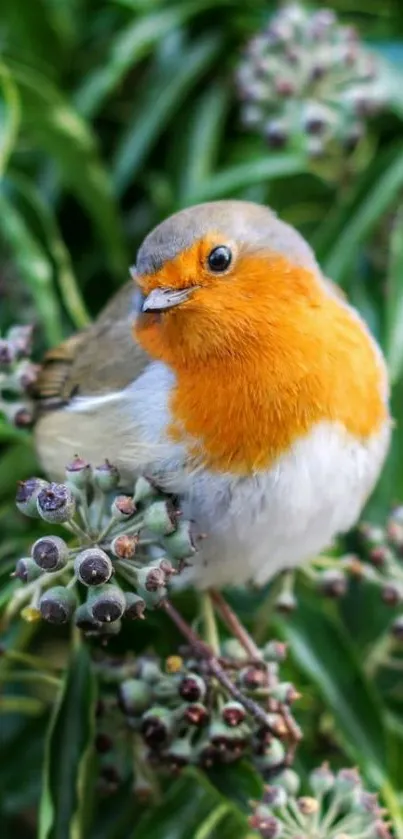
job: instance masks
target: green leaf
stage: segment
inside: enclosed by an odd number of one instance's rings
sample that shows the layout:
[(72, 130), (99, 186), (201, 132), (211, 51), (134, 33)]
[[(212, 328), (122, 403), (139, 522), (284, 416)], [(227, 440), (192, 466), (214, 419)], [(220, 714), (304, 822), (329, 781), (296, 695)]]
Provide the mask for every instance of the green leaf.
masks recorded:
[(24, 55), (24, 60), (37, 67), (46, 67), (46, 72), (55, 75), (63, 57), (63, 42), (62, 33), (56, 24), (56, 20), (52, 4), (44, 0), (37, 0), (33, 3), (22, 0), (2, 0), (1, 7), (2, 16), (6, 19), (8, 30), (6, 44), (14, 54), (18, 51), (19, 55)]
[(349, 271), (354, 264), (359, 247), (366, 239), (382, 216), (394, 202), (403, 186), (403, 149), (400, 145), (390, 164), (368, 188), (361, 200), (349, 217), (346, 217), (346, 223), (329, 252), (323, 266), (327, 275), (337, 283), (343, 284)]
[(18, 480), (23, 480), (33, 475), (38, 468), (37, 461), (33, 449), (32, 436), (25, 434), (15, 445), (7, 447), (5, 451), (1, 453), (0, 460), (0, 500), (9, 496), (14, 497)]
[(83, 644), (74, 649), (61, 692), (50, 722), (47, 737), (43, 773), (43, 787), (40, 805), (39, 826), (39, 839), (85, 839), (87, 835), (86, 812), (86, 799), (90, 792), (88, 769), (92, 752), (95, 723), (95, 686), (88, 650)]
[(62, 340), (63, 334), (58, 303), (53, 281), (53, 267), (48, 255), (28, 226), (25, 219), (5, 193), (4, 185), (0, 189), (0, 236), (9, 248), (18, 272), (28, 288), (32, 296), (48, 342), (54, 344)]
[(260, 159), (253, 159), (249, 161), (217, 172), (205, 180), (203, 184), (194, 190), (189, 198), (191, 203), (196, 203), (204, 201), (219, 199), (231, 195), (240, 190), (261, 182), (274, 180), (282, 178), (289, 178), (295, 175), (308, 171), (307, 161), (304, 157), (295, 153), (284, 153), (270, 154)]
[(93, 116), (101, 108), (104, 101), (112, 92), (130, 70), (149, 53), (156, 44), (192, 16), (212, 4), (212, 0), (191, 0), (191, 2), (183, 2), (172, 8), (159, 10), (135, 20), (129, 26), (116, 36), (108, 56), (100, 69), (95, 70), (86, 80), (76, 95), (76, 104), (80, 111), (87, 116)]
[(215, 166), (219, 145), (224, 129), (225, 118), (229, 103), (230, 90), (227, 84), (216, 83), (205, 91), (196, 101), (191, 111), (188, 122), (181, 119), (179, 132), (185, 141), (180, 145), (178, 155), (178, 137), (174, 136), (174, 151), (178, 164), (178, 206), (185, 206), (189, 203), (188, 196), (203, 184), (204, 180), (210, 177)]
[(242, 760), (233, 765), (226, 766), (225, 768), (221, 766), (210, 770), (208, 776), (210, 780), (221, 793), (230, 800), (246, 811), (248, 808), (250, 800), (257, 800), (261, 798), (263, 793), (263, 778), (247, 760)]
[(16, 428), (7, 421), (0, 416), (0, 443), (6, 442), (17, 441), (24, 439), (25, 432), (21, 430)]
[(126, 272), (127, 260), (118, 208), (113, 195), (110, 180), (100, 158), (95, 138), (90, 127), (68, 103), (53, 84), (44, 76), (17, 63), (9, 63), (20, 93), (23, 117), (23, 129), (32, 141), (56, 163), (58, 176), (65, 186), (69, 187), (86, 210), (97, 231), (112, 269), (117, 275)]
[(401, 207), (395, 220), (390, 242), (389, 267), (387, 285), (386, 310), (385, 339), (385, 348), (391, 381), (395, 383), (400, 377), (403, 372), (403, 207)]
[(42, 236), (53, 261), (56, 271), (56, 279), (59, 286), (60, 294), (65, 307), (75, 327), (79, 329), (89, 325), (90, 318), (85, 306), (74, 271), (69, 252), (62, 238), (55, 214), (50, 206), (45, 202), (33, 183), (27, 178), (17, 173), (11, 172), (7, 181), (17, 192), (28, 205), (41, 229)]
[(20, 108), (20, 103), (17, 86), (15, 84), (12, 75), (6, 65), (0, 62), (0, 177), (4, 174), (11, 154), (16, 143), (20, 124), (21, 113)]
[(133, 839), (204, 839), (242, 839), (250, 833), (246, 819), (239, 810), (224, 798), (214, 789), (201, 772), (192, 769), (184, 772), (181, 777), (171, 788), (161, 804), (150, 813), (143, 817), (135, 829)]
[(279, 623), (283, 634), (290, 644), (290, 651), (298, 666), (316, 686), (334, 717), (338, 732), (351, 759), (359, 765), (372, 784), (379, 788), (386, 782), (388, 773), (385, 729), (378, 697), (374, 689), (368, 682), (348, 636), (344, 633), (340, 624), (318, 609), (314, 596), (304, 597), (299, 591), (299, 608), (293, 616)]
[(116, 188), (119, 194), (125, 189), (129, 182), (134, 180), (144, 159), (163, 130), (173, 111), (177, 110), (182, 100), (191, 88), (208, 68), (223, 43), (220, 37), (210, 35), (197, 42), (190, 48), (171, 58), (168, 68), (165, 62), (161, 66), (157, 66), (144, 86), (144, 94), (137, 104), (127, 129), (117, 150), (113, 167)]

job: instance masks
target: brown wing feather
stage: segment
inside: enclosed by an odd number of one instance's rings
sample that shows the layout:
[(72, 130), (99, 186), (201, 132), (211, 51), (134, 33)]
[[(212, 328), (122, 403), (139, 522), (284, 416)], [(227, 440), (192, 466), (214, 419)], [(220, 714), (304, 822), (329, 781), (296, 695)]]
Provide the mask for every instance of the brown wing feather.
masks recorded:
[(46, 354), (36, 387), (36, 395), (40, 410), (53, 410), (67, 404), (73, 396), (99, 395), (124, 388), (140, 374), (149, 362), (149, 358), (134, 341), (132, 336), (133, 304), (132, 306), (133, 286), (130, 281), (119, 291), (108, 304), (94, 324), (84, 331), (73, 336)]

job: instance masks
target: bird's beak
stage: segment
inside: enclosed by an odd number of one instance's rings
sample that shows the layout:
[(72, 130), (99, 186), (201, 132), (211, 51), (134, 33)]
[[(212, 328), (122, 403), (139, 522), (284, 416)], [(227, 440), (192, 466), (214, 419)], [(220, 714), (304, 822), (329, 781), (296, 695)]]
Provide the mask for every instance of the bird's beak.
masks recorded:
[(191, 295), (195, 288), (175, 289), (156, 288), (151, 291), (142, 302), (141, 310), (143, 313), (152, 312), (156, 313), (165, 311), (179, 305), (187, 300)]

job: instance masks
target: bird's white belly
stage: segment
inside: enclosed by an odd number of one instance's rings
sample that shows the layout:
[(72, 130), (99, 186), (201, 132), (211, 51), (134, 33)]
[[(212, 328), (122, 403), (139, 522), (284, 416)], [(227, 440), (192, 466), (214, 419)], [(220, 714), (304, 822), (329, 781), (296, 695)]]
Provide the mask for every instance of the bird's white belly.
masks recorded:
[(349, 529), (356, 521), (376, 481), (387, 450), (390, 431), (386, 425), (380, 433), (364, 443), (359, 442), (341, 428), (329, 423), (320, 423), (306, 436), (295, 443), (291, 450), (282, 456), (269, 471), (247, 478), (237, 479), (204, 473), (189, 479), (191, 486), (185, 494), (184, 513), (195, 519), (201, 531), (207, 534), (190, 576), (199, 586), (240, 584), (250, 579), (262, 585), (279, 570), (299, 565), (330, 545), (336, 535)]

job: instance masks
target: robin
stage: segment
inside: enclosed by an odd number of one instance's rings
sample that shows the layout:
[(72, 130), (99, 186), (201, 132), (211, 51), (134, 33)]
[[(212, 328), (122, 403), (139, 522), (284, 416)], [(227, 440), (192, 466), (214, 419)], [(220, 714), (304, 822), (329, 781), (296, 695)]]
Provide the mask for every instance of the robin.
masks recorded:
[(53, 479), (63, 478), (65, 464), (78, 452), (94, 463), (106, 457), (118, 465), (126, 484), (138, 471), (154, 477), (162, 487), (180, 496), (183, 510), (207, 536), (190, 572), (193, 582), (201, 588), (252, 581), (262, 585), (276, 573), (306, 561), (354, 525), (379, 475), (390, 441), (387, 374), (380, 349), (360, 317), (322, 273), (307, 242), (266, 207), (235, 200), (202, 204), (178, 212), (152, 230), (140, 247), (130, 283), (121, 289), (93, 326), (49, 353), (41, 376), (39, 397), (42, 409), (36, 432), (37, 449), (45, 470)]

